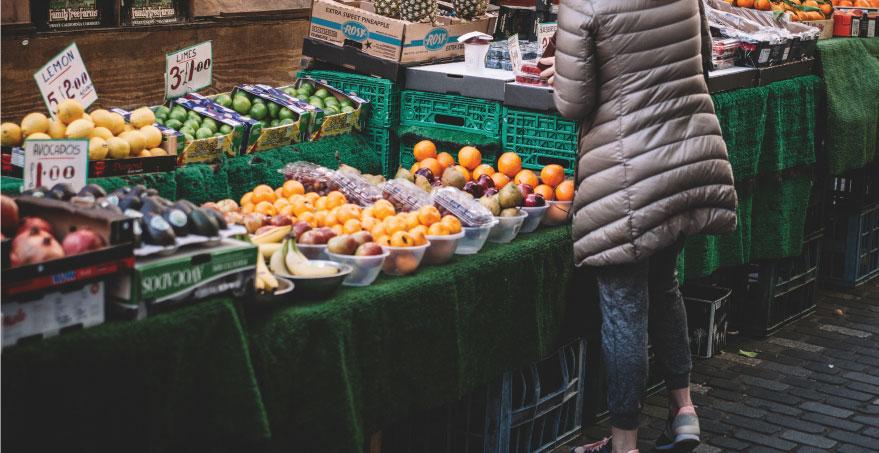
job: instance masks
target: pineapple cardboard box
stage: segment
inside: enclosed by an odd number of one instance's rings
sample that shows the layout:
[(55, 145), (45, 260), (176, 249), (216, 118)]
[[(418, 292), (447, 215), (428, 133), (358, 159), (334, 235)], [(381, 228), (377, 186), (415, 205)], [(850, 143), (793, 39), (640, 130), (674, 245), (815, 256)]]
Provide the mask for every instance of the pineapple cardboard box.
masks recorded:
[(475, 31), (493, 35), (497, 17), (492, 11), (466, 21), (439, 14), (436, 0), (399, 0), (390, 3), (386, 0), (379, 0), (378, 11), (395, 17), (388, 17), (377, 13), (376, 4), (369, 2), (338, 3), (332, 0), (314, 0), (309, 37), (341, 47), (347, 46), (377, 58), (403, 63), (415, 63), (464, 56), (464, 45), (456, 41), (459, 36)]

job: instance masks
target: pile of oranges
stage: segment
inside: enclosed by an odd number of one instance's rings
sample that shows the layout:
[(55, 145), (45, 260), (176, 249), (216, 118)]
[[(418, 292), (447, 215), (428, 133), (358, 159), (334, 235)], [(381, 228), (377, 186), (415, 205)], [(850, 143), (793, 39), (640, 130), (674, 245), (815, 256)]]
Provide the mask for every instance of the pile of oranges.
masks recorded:
[(791, 0), (787, 1), (767, 0), (724, 0), (733, 5), (745, 8), (750, 8), (768, 11), (779, 11), (784, 13), (788, 13), (785, 18), (793, 22), (804, 21), (824, 20), (831, 17), (833, 13), (834, 7), (879, 7), (879, 0)]
[(337, 235), (368, 231), (379, 245), (396, 246), (414, 246), (427, 244), (427, 236), (445, 236), (459, 233), (462, 227), (461, 222), (453, 215), (442, 216), (437, 208), (429, 205), (408, 213), (397, 213), (393, 205), (387, 200), (378, 200), (373, 206), (362, 208), (358, 205), (349, 203), (344, 194), (338, 191), (332, 191), (323, 197), (314, 191), (306, 193), (302, 184), (294, 180), (288, 180), (281, 187), (274, 189), (267, 185), (259, 185), (240, 199), (240, 214), (254, 213), (266, 216), (288, 215), (293, 222), (302, 221), (308, 223), (312, 228), (331, 227)]
[(446, 168), (453, 167), (461, 173), (467, 182), (477, 180), (482, 174), (491, 177), (495, 187), (499, 190), (509, 183), (530, 185), (536, 193), (541, 194), (546, 201), (572, 201), (574, 194), (574, 185), (573, 181), (565, 179), (565, 172), (563, 166), (556, 164), (545, 165), (541, 170), (539, 177), (531, 170), (522, 168), (522, 161), (520, 156), (513, 152), (507, 152), (501, 155), (497, 163), (497, 167), (482, 163), (482, 155), (476, 147), (466, 146), (459, 150), (457, 164), (451, 154), (444, 152), (438, 153), (434, 144), (428, 140), (424, 140), (414, 146), (413, 152), (416, 162), (409, 171), (414, 174), (420, 169), (427, 168), (437, 177), (441, 176)]

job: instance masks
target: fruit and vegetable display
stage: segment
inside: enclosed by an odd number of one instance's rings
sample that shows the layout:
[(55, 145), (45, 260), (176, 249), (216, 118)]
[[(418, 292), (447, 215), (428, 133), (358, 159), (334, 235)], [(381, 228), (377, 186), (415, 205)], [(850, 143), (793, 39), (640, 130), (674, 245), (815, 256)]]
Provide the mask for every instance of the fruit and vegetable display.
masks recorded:
[(27, 139), (89, 139), (89, 160), (122, 159), (140, 157), (165, 156), (169, 154), (162, 146), (164, 132), (154, 125), (156, 118), (153, 112), (145, 107), (132, 111), (128, 123), (121, 114), (103, 109), (96, 109), (86, 113), (78, 101), (71, 99), (65, 99), (58, 104), (58, 121), (50, 120), (44, 113), (34, 112), (26, 115), (19, 124), (8, 122), (2, 124), (2, 146), (21, 147)]
[(155, 123), (182, 133), (187, 143), (197, 139), (203, 139), (213, 137), (221, 137), (233, 133), (233, 128), (231, 125), (218, 123), (215, 119), (204, 116), (193, 110), (187, 110), (181, 105), (175, 105), (172, 107), (161, 105), (154, 108)]
[[(776, 12), (777, 18), (782, 16), (787, 20), (796, 22), (801, 21), (824, 20), (831, 17), (835, 6), (855, 6), (852, 1), (846, 0), (829, 0), (825, 1), (809, 0), (804, 1), (798, 0), (787, 0), (783, 1), (767, 0), (723, 0), (735, 6), (759, 10)], [(866, 7), (870, 3), (875, 3), (879, 6), (879, 1), (873, 0), (858, 0), (857, 3), (861, 3)]]
[(290, 109), (275, 102), (268, 101), (260, 97), (245, 91), (239, 90), (234, 93), (234, 96), (229, 94), (221, 94), (216, 96), (213, 101), (222, 106), (233, 110), (246, 118), (251, 118), (260, 122), (262, 129), (294, 124), (299, 119), (299, 114)]
[(296, 87), (286, 87), (281, 90), (289, 95), (306, 102), (319, 109), (323, 110), (325, 115), (329, 116), (344, 113), (354, 112), (357, 107), (351, 99), (344, 97), (340, 99), (332, 95), (328, 89), (324, 88), (316, 88), (315, 82), (303, 81)]

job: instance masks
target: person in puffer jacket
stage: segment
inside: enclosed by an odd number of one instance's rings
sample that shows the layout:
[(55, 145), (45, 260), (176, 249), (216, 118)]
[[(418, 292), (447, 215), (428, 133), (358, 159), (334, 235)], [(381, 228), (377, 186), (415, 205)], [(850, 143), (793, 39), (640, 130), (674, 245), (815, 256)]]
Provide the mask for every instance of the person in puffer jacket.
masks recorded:
[(700, 0), (560, 0), (555, 56), (540, 61), (551, 67), (542, 73), (553, 84), (556, 108), (564, 117), (581, 122), (575, 181), (577, 185), (572, 210), (575, 265), (596, 267), (602, 317), (602, 350), (605, 358), (612, 438), (575, 448), (572, 452), (636, 452), (640, 411), (647, 375), (648, 326), (659, 364), (670, 393), (668, 426), (656, 443), (656, 451), (690, 452), (699, 444), (699, 424), (689, 393), (690, 351), (685, 308), (678, 286), (676, 269), (685, 236), (700, 234), (727, 234), (735, 231), (737, 202), (731, 166), (707, 85), (702, 55), (706, 40), (710, 40)]

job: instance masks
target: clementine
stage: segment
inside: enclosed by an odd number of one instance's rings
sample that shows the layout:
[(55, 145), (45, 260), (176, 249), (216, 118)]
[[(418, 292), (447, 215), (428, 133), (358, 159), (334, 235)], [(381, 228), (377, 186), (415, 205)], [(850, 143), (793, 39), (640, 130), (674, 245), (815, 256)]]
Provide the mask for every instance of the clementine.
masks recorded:
[(318, 193), (314, 192), (309, 192), (304, 195), (305, 199), (306, 199), (313, 205), (320, 196)]
[(455, 161), (452, 155), (446, 152), (442, 152), (437, 155), (436, 159), (444, 169), (455, 165)]
[(465, 146), (459, 150), (458, 155), (458, 160), (460, 164), (469, 170), (473, 170), (480, 165), (482, 160), (482, 156), (480, 151), (474, 147), (470, 146)]
[(362, 215), (362, 211), (360, 207), (354, 204), (348, 204), (346, 203), (340, 207), (339, 211), (337, 215), (338, 221), (342, 224), (346, 224), (349, 220), (354, 219), (360, 219)]
[(505, 174), (501, 172), (497, 172), (492, 175), (491, 176), (494, 183), (495, 187), (499, 190), (505, 186), (506, 184), (510, 182), (510, 178)]
[(428, 158), (435, 158), (437, 155), (436, 147), (430, 140), (424, 140), (419, 142), (414, 146), (413, 150), (413, 154), (416, 160), (420, 162)]
[(326, 196), (321, 196), (314, 202), (314, 206), (317, 212), (318, 211), (324, 211), (328, 210), (328, 209), (327, 205), (328, 201)]
[(409, 230), (418, 226), (421, 224), (419, 220), (417, 211), (413, 211), (408, 213), (403, 217), (406, 222), (406, 229)]
[(282, 187), (282, 191), (283, 197), (288, 198), (294, 194), (298, 194), (303, 195), (305, 194), (304, 186), (298, 181), (294, 180), (289, 180), (284, 183)]
[(292, 205), (288, 204), (279, 209), (278, 211), (278, 215), (283, 214), (290, 216), (292, 221), (294, 222), (297, 220), (295, 214), (294, 214)]
[(269, 185), (262, 184), (254, 188), (253, 193), (252, 202), (255, 204), (265, 201), (270, 203), (274, 202), (276, 197), (273, 189)]
[(565, 173), (564, 169), (561, 165), (555, 164), (551, 164), (544, 167), (541, 171), (540, 178), (543, 183), (552, 187), (554, 187), (564, 181)]
[(495, 172), (494, 168), (490, 165), (486, 164), (481, 164), (474, 169), (472, 175), (473, 179), (476, 180), (478, 179), (480, 175), (484, 174), (490, 176), (492, 176)]
[(306, 211), (297, 217), (299, 221), (303, 221), (309, 224), (313, 228), (317, 228), (318, 224), (317, 222), (316, 215), (310, 211)]
[(534, 192), (543, 196), (546, 201), (552, 201), (554, 198), (554, 188), (546, 184), (541, 184), (534, 188)]
[(465, 182), (468, 182), (472, 180), (471, 174), (470, 173), (468, 169), (461, 165), (456, 165), (455, 168), (464, 176), (465, 180)]
[(346, 197), (341, 192), (337, 191), (332, 191), (327, 194), (327, 208), (332, 210), (334, 208), (344, 205), (347, 201)]
[(253, 203), (248, 203), (244, 205), (243, 205), (241, 209), (241, 213), (244, 214), (254, 213), (255, 206)]
[(375, 242), (381, 246), (391, 246), (391, 243), (390, 236), (386, 234), (385, 235), (379, 236), (376, 240)]
[(392, 247), (411, 247), (415, 245), (415, 240), (408, 232), (404, 231), (398, 231), (392, 234), (390, 242)]
[(515, 184), (528, 184), (533, 188), (540, 184), (537, 177), (531, 170), (527, 170), (522, 170), (518, 173), (516, 175), (514, 179)]
[(343, 234), (343, 226), (339, 224), (334, 224), (336, 225), (331, 226), (331, 228), (337, 236)]
[(555, 190), (555, 199), (559, 201), (572, 201), (574, 197), (574, 184), (572, 180), (568, 180), (561, 183)]
[(506, 175), (507, 177), (512, 178), (521, 170), (522, 166), (521, 158), (515, 152), (506, 152), (499, 157), (498, 164), (498, 171)]
[(752, 0), (737, 0), (736, 2), (738, 7), (749, 8), (753, 8), (756, 1)]
[(240, 200), (240, 201), (239, 205), (242, 207), (248, 204), (253, 204), (253, 192), (251, 191), (252, 192), (247, 192)]
[(431, 205), (427, 205), (420, 208), (417, 215), (419, 223), (428, 227), (436, 223), (441, 221), (441, 216), (439, 210), (435, 207)]
[(426, 168), (430, 170), (435, 177), (441, 177), (443, 168), (441, 165), (435, 158), (427, 158), (419, 162), (420, 168)]
[(431, 225), (428, 229), (428, 236), (445, 236), (450, 234), (449, 228), (441, 222), (438, 222)]
[(370, 230), (371, 235), (372, 234), (373, 238), (377, 238), (382, 236), (387, 235), (387, 225), (383, 222), (377, 222)]
[(282, 209), (283, 208), (291, 204), (286, 198), (278, 198), (273, 204), (273, 205), (278, 213), (280, 213)]
[(392, 235), (397, 232), (406, 230), (407, 222), (399, 217), (393, 216), (385, 220), (386, 228), (387, 233)]
[(261, 201), (255, 205), (254, 212), (265, 215), (270, 216), (274, 216), (277, 212), (273, 205), (268, 201)]
[(427, 244), (427, 239), (426, 237), (428, 229), (424, 225), (420, 225), (408, 231), (410, 236), (412, 236), (415, 242), (414, 243), (415, 246), (418, 246)]
[(363, 230), (367, 231), (371, 231), (375, 225), (379, 223), (379, 222), (376, 218), (372, 217), (365, 217), (361, 220), (362, 228)]
[(415, 174), (420, 168), (420, 164), (419, 162), (415, 162), (410, 169), (410, 173), (413, 174)]
[(301, 218), (303, 213), (308, 212), (313, 213), (314, 209), (313, 205), (306, 199), (300, 199), (291, 203), (292, 209), (295, 215)]
[(381, 199), (376, 201), (373, 207), (373, 211), (376, 218), (383, 220), (390, 216), (395, 215), (395, 209), (389, 200)]
[(360, 220), (356, 219), (350, 219), (344, 223), (343, 228), (343, 232), (346, 234), (352, 234), (358, 232), (362, 230), (362, 224)]
[[(324, 227), (329, 226), (326, 221), (327, 220), (328, 212), (326, 211), (317, 211), (315, 214), (316, 221), (318, 225), (318, 227)], [(290, 208), (292, 209), (292, 205)]]
[(456, 217), (452, 215), (447, 215), (441, 218), (441, 223), (449, 230), (450, 234), (456, 234), (462, 231), (462, 226), (460, 220)]

